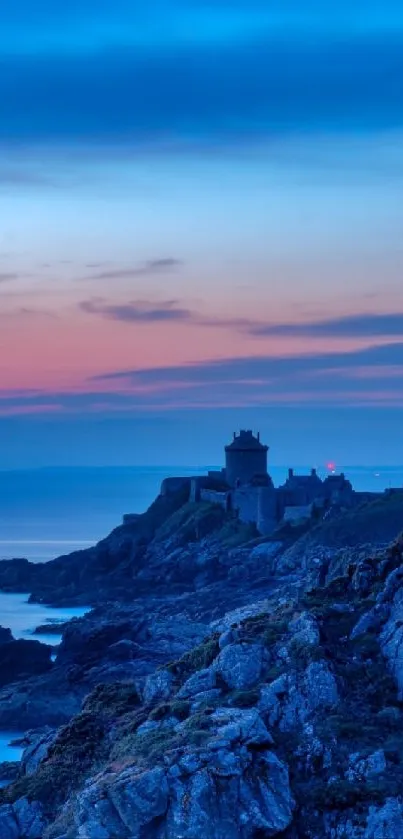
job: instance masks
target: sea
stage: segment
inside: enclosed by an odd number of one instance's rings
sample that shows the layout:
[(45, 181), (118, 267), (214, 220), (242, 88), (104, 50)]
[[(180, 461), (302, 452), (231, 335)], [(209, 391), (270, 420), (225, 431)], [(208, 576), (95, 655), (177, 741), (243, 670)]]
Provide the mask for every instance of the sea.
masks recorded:
[[(205, 474), (207, 470), (221, 468), (214, 464), (193, 466), (119, 467), (80, 468), (70, 467), (7, 471), (0, 471), (0, 560), (23, 557), (33, 562), (46, 562), (58, 556), (93, 545), (121, 523), (123, 514), (143, 512), (158, 494), (162, 480), (168, 476)], [(27, 594), (5, 594), (0, 592), (0, 625), (11, 628), (15, 638), (35, 638), (34, 630), (39, 625), (84, 614), (86, 609), (55, 609), (36, 604), (29, 604)], [(387, 488), (403, 486), (403, 466), (390, 467), (380, 466), (363, 467), (345, 466), (339, 471), (344, 471), (358, 491), (382, 491)], [(19, 759), (20, 750), (9, 745), (21, 732), (0, 732), (0, 761)], [(286, 467), (272, 466), (269, 471), (276, 486), (286, 480)], [(59, 636), (50, 634), (38, 636), (38, 640), (55, 645), (59, 643)], [(308, 467), (300, 466), (295, 472), (308, 472)], [(327, 470), (317, 470), (320, 475), (325, 476)]]

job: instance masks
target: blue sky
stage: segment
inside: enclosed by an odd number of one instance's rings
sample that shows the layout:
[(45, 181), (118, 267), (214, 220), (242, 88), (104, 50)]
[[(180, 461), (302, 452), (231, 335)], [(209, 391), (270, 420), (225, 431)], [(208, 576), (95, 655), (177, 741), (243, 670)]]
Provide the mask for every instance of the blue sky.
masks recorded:
[[(0, 430), (7, 443), (0, 451), (1, 465), (98, 461), (86, 437), (97, 440), (99, 463), (163, 461), (166, 455), (164, 429), (167, 425), (178, 462), (191, 447), (183, 429), (185, 416), (203, 459), (210, 460), (226, 423), (254, 425), (258, 416), (275, 452), (284, 452), (284, 418), (291, 409), (305, 417), (295, 443), (308, 447), (306, 458), (322, 457), (323, 418), (327, 415), (333, 446), (344, 461), (360, 446), (362, 461), (403, 459), (401, 438), (403, 362), (402, 224), (403, 140), (403, 7), (399, 2), (293, 2), (160, 0), (148, 5), (127, 0), (72, 0), (68, 3), (17, 0), (0, 11), (0, 377)], [(358, 416), (365, 417), (357, 440), (348, 425)], [(148, 428), (159, 429), (157, 447), (150, 446)], [(127, 447), (127, 428), (139, 444)]]

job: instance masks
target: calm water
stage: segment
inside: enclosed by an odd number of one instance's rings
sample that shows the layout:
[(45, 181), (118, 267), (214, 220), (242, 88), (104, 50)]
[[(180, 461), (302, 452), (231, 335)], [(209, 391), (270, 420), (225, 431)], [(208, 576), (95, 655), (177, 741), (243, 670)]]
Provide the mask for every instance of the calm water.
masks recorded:
[[(0, 762), (5, 761), (16, 761), (20, 760), (22, 754), (23, 748), (11, 746), (10, 742), (22, 736), (22, 732), (10, 732), (0, 732)], [(0, 787), (4, 785), (0, 781)]]
[(85, 548), (99, 541), (121, 522), (123, 513), (144, 511), (158, 494), (162, 480), (169, 474), (197, 474), (200, 470), (185, 470), (180, 467), (144, 469), (128, 468), (70, 468), (0, 472), (0, 559), (25, 557), (33, 561), (45, 561), (80, 548)]
[(85, 608), (49, 608), (40, 604), (29, 604), (27, 594), (5, 594), (0, 591), (0, 625), (10, 628), (15, 639), (36, 639), (48, 644), (57, 645), (60, 640), (60, 636), (52, 634), (46, 635), (41, 634), (36, 636), (32, 631), (38, 626), (50, 622), (62, 620), (66, 621), (83, 615), (89, 610)]

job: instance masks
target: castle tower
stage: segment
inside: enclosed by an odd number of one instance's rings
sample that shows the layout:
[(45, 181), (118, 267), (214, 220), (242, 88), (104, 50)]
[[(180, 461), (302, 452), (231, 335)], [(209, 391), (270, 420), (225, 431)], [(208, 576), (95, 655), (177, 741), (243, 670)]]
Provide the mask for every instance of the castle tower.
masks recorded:
[(239, 434), (234, 433), (233, 442), (225, 447), (226, 463), (226, 481), (230, 487), (234, 487), (249, 484), (255, 477), (267, 477), (267, 455), (269, 447), (261, 443), (259, 434), (255, 437), (251, 430), (241, 430)]

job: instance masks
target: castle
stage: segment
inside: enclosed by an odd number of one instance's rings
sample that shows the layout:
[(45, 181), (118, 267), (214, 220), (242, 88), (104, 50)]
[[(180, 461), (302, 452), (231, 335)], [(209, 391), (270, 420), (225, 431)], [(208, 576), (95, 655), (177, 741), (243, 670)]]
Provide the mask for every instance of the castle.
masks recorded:
[(189, 486), (189, 500), (195, 502), (208, 502), (220, 505), (227, 511), (233, 511), (242, 522), (254, 524), (261, 535), (270, 535), (281, 523), (293, 525), (305, 522), (333, 507), (348, 508), (373, 497), (373, 493), (356, 493), (344, 474), (329, 474), (323, 481), (314, 469), (307, 475), (296, 475), (293, 469), (289, 469), (287, 479), (284, 484), (276, 488), (268, 472), (267, 464), (269, 447), (261, 442), (259, 433), (255, 436), (251, 430), (241, 430), (239, 434), (234, 433), (232, 442), (225, 447), (225, 467), (220, 471), (209, 471), (206, 476), (166, 478), (162, 483), (161, 494), (166, 495), (184, 486)]

